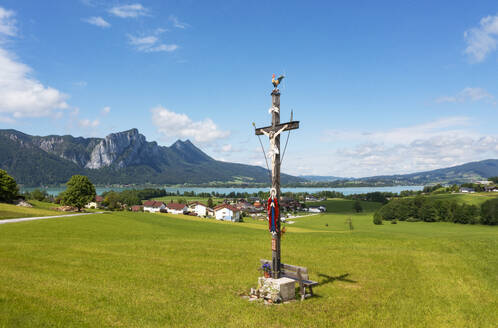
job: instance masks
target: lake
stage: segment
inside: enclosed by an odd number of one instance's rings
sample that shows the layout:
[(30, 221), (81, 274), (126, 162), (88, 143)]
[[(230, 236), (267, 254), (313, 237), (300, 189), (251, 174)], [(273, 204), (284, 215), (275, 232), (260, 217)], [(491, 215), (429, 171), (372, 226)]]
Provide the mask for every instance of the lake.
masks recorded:
[[(331, 188), (309, 187), (282, 188), (282, 192), (302, 192), (315, 193), (321, 191), (334, 191), (341, 192), (345, 195), (366, 193), (379, 191), (380, 192), (389, 192), (398, 193), (404, 190), (413, 190), (417, 191), (423, 189), (423, 186), (393, 186), (389, 187), (353, 187)], [(204, 187), (162, 187), (158, 186), (154, 188), (163, 188), (169, 192), (177, 192), (182, 193), (186, 191), (193, 191), (197, 193), (209, 193), (216, 192), (222, 194), (228, 194), (232, 192), (236, 192), (243, 193), (241, 192), (253, 193), (261, 191), (268, 191), (268, 188), (226, 188)], [(129, 189), (140, 189), (142, 188), (126, 187), (96, 187), (97, 195), (110, 190), (119, 191)], [(57, 195), (66, 189), (63, 187), (50, 187), (46, 188), (42, 188), (52, 195)], [(21, 188), (22, 192), (27, 191), (31, 191), (35, 189), (42, 189), (40, 188)]]

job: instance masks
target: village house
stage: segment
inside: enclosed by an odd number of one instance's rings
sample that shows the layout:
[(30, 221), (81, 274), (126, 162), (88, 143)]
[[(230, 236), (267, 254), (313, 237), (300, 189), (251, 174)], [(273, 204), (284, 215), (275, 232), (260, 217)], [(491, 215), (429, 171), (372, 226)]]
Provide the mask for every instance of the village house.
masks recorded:
[(186, 205), (187, 204), (173, 203), (168, 203), (166, 207), (168, 213), (175, 214), (184, 214), (188, 209)]
[(314, 206), (312, 207), (308, 207), (307, 211), (313, 213), (319, 213), (324, 212), (326, 211), (326, 207), (324, 206)]
[(161, 210), (166, 208), (165, 204), (161, 202), (157, 201), (149, 200), (150, 201), (145, 201), (143, 204), (143, 208), (144, 212), (156, 213), (161, 211)]
[(208, 215), (207, 211), (208, 207), (204, 204), (199, 202), (193, 202), (188, 205), (188, 209), (189, 211), (197, 214), (197, 216), (202, 217), (204, 217)]
[(236, 205), (237, 208), (242, 211), (245, 211), (253, 207), (253, 204), (244, 200), (239, 200), (239, 201)]
[(136, 212), (138, 212), (142, 211), (143, 206), (139, 205), (135, 205), (131, 206), (131, 211)]
[(86, 205), (85, 204), (85, 208), (98, 208), (100, 206), (104, 199), (102, 196), (99, 196), (97, 195), (94, 200)]
[(475, 193), (475, 190), (472, 188), (462, 187), (461, 189), (460, 187), (460, 192), (463, 193)]
[(217, 220), (232, 221), (239, 221), (240, 219), (240, 210), (239, 210), (235, 207), (231, 205), (226, 204), (222, 204), (217, 206), (214, 208), (215, 217)]
[(494, 186), (486, 186), (484, 187), (486, 192), (498, 192), (498, 187)]
[(492, 183), (492, 181), (485, 180), (483, 181), (479, 181), (475, 182), (476, 184), (481, 185), (491, 185)]

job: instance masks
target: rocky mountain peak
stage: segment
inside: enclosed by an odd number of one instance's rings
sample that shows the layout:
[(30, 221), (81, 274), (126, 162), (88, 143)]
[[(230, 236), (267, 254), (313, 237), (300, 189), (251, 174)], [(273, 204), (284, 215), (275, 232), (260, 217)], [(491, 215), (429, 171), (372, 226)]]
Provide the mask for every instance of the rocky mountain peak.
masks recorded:
[[(146, 138), (135, 129), (110, 134), (107, 136), (97, 144), (91, 153), (89, 162), (85, 166), (86, 168), (97, 169), (111, 165), (126, 152), (131, 156), (140, 152), (141, 147), (146, 143)], [(126, 163), (125, 159), (121, 157), (121, 161), (117, 163), (118, 167), (124, 167)]]
[(206, 154), (201, 150), (194, 145), (189, 139), (183, 141), (179, 139), (173, 144), (169, 147), (174, 150), (181, 158), (187, 162), (193, 163), (197, 163), (214, 160)]

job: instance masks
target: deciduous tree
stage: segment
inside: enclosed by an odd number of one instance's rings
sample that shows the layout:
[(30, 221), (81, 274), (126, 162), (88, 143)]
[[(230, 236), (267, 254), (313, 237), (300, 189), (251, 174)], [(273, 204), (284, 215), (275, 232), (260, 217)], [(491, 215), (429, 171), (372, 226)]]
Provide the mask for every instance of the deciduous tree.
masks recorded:
[(0, 169), (0, 202), (5, 202), (9, 203), (16, 199), (18, 195), (19, 190), (16, 182), (14, 178), (9, 175), (8, 175), (6, 171)]
[(65, 192), (61, 201), (62, 205), (68, 205), (76, 207), (79, 210), (87, 204), (95, 199), (96, 193), (94, 185), (90, 181), (87, 176), (78, 175), (74, 175), (67, 183), (67, 188)]

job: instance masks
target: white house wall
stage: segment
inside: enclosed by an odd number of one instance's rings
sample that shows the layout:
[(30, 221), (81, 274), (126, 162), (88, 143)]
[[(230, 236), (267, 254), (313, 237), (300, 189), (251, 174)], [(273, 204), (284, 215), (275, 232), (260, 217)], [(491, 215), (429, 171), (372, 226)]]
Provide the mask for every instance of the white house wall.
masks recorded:
[(239, 221), (240, 215), (240, 213), (236, 211), (234, 216), (234, 212), (226, 208), (222, 208), (224, 209), (217, 210), (215, 213), (215, 216), (217, 220), (232, 221)]
[(197, 215), (202, 217), (207, 215), (207, 208), (204, 206), (200, 205), (196, 205), (193, 209), (193, 210)]

